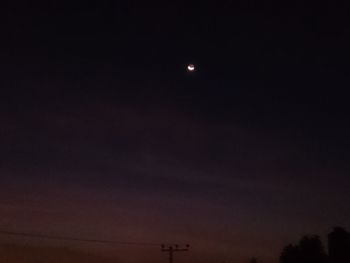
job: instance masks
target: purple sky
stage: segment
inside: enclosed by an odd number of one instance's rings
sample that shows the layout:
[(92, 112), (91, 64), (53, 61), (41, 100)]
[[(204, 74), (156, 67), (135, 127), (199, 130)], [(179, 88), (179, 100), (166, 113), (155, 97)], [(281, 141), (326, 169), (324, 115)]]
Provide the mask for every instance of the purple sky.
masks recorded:
[[(144, 110), (137, 107), (93, 103), (87, 106), (65, 105), (64, 109), (39, 109), (18, 113), (12, 112), (2, 116), (2, 146), (0, 224), (2, 229), (68, 236), (157, 243), (168, 242), (191, 243), (194, 250), (183, 259), (193, 260), (205, 254), (208, 260), (229, 261), (257, 256), (267, 261), (278, 257), (281, 247), (305, 233), (325, 234), (334, 225), (346, 226), (350, 216), (347, 206), (349, 200), (347, 179), (338, 162), (320, 163), (320, 153), (300, 135), (289, 133), (277, 133), (272, 130), (253, 128), (238, 122), (204, 121), (182, 111), (163, 106), (152, 106)], [(162, 259), (158, 247), (152, 247), (147, 254), (152, 258)], [(129, 253), (120, 252), (118, 257), (130, 257)], [(117, 248), (117, 251), (129, 251), (130, 248)]]
[[(349, 192), (350, 128), (348, 120), (350, 110), (348, 101), (350, 46), (348, 15), (344, 7), (319, 3), (315, 6), (295, 1), (292, 5), (230, 1), (215, 3), (204, 1), (199, 5), (181, 1), (113, 2), (93, 5), (84, 1), (39, 2), (32, 5), (21, 0), (11, 2), (1, 12), (1, 29), (3, 40), (0, 44), (0, 158), (0, 229), (4, 230), (86, 238), (158, 243), (191, 243), (190, 252), (181, 255), (181, 262), (246, 262), (253, 256), (264, 262), (276, 262), (282, 247), (308, 233), (324, 235), (335, 225), (350, 228)], [(143, 247), (111, 246), (17, 238), (0, 235), (1, 241), (38, 246), (64, 246), (119, 258), (121, 262), (165, 262), (166, 256), (158, 246)], [(196, 66), (196, 72), (188, 73), (185, 68), (190, 62)]]

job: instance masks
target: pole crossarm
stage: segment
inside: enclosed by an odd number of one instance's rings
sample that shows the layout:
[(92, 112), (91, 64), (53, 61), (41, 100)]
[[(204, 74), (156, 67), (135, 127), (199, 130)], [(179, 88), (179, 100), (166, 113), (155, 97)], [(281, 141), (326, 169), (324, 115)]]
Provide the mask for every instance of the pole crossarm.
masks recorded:
[(161, 247), (161, 252), (165, 252), (169, 253), (169, 263), (173, 263), (174, 255), (175, 252), (185, 252), (189, 250), (189, 246), (187, 243), (185, 246), (181, 246), (177, 244), (172, 245), (168, 245), (162, 244)]

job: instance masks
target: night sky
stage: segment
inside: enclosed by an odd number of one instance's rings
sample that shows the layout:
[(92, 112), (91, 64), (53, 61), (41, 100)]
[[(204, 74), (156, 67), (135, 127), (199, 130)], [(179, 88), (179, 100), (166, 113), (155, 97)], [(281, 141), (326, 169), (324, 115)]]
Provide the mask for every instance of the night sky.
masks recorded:
[[(245, 262), (254, 256), (267, 263), (276, 262), (282, 247), (309, 232), (324, 236), (334, 225), (350, 228), (350, 154), (349, 93), (350, 81), (350, 37), (349, 6), (329, 1), (305, 4), (303, 0), (288, 4), (255, 1), (202, 1), (196, 4), (185, 1), (121, 1), (90, 3), (83, 1), (38, 1), (34, 4), (20, 0), (10, 1), (1, 8), (0, 81), (0, 230), (137, 242), (191, 244), (190, 252), (182, 253), (175, 262)], [(118, 246), (25, 239), (26, 244), (45, 246), (54, 245), (93, 251), (107, 256), (116, 255), (121, 262), (166, 262), (166, 255), (160, 252), (160, 246)], [(24, 243), (22, 238), (0, 236), (1, 242)], [(189, 73), (186, 68), (192, 62), (197, 68)]]

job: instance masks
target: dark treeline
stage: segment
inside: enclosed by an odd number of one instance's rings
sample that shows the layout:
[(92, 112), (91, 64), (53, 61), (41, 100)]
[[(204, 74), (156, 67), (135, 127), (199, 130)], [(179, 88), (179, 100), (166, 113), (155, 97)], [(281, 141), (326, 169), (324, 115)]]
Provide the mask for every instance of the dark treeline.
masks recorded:
[(350, 233), (343, 228), (339, 227), (335, 227), (332, 232), (328, 234), (327, 240), (327, 244), (328, 248), (327, 251), (321, 240), (319, 236), (315, 235), (310, 235), (302, 237), (297, 244), (290, 244), (285, 246), (280, 256), (280, 263), (350, 263)]

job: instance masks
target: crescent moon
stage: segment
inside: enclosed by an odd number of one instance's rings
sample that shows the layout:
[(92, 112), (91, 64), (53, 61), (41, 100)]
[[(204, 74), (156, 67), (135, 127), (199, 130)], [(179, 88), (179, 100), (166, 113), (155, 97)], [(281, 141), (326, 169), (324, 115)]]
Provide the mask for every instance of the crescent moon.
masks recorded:
[(194, 71), (195, 69), (194, 65), (192, 64), (191, 64), (187, 66), (187, 69), (190, 71)]

